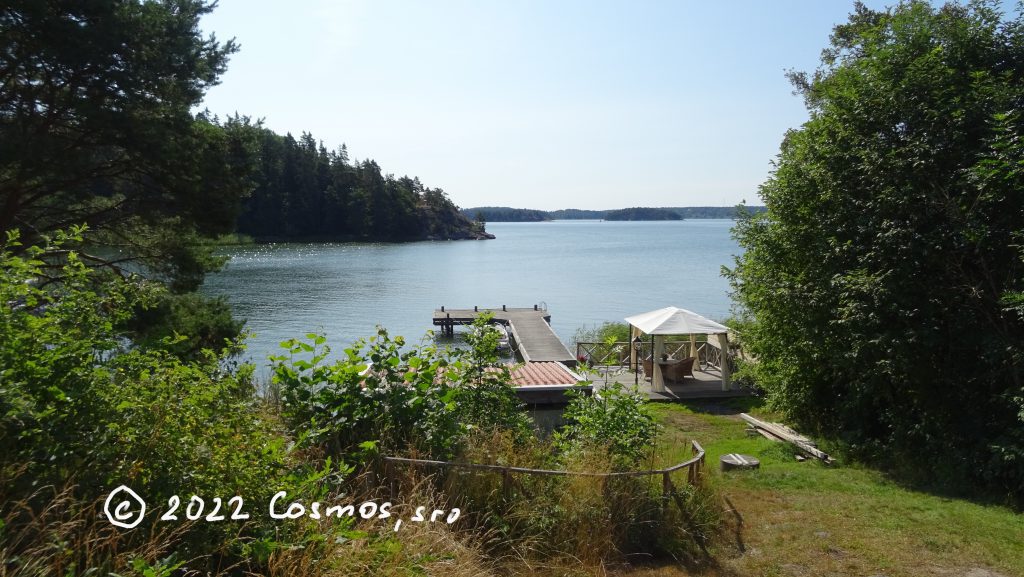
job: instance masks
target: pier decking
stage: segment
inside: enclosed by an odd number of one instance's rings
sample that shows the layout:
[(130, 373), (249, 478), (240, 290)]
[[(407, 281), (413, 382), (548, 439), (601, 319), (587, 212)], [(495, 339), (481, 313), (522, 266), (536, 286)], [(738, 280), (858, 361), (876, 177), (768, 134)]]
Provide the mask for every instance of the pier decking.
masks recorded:
[(545, 310), (534, 308), (510, 308), (504, 307), (493, 309), (476, 308), (472, 309), (448, 309), (443, 307), (434, 311), (433, 325), (441, 327), (442, 333), (449, 335), (453, 334), (454, 326), (471, 324), (479, 314), (487, 312), (494, 314), (494, 321), (506, 325), (519, 353), (525, 362), (561, 362), (570, 367), (575, 366), (576, 358), (559, 339), (550, 326), (550, 314)]
[(748, 389), (737, 386), (726, 391), (722, 390), (721, 371), (713, 366), (706, 370), (694, 369), (692, 378), (687, 378), (678, 383), (666, 383), (666, 389), (663, 393), (652, 390), (651, 382), (641, 374), (637, 377), (628, 367), (602, 367), (602, 370), (595, 371), (590, 377), (593, 381), (596, 390), (615, 382), (630, 388), (636, 383), (641, 394), (646, 395), (649, 400), (654, 401), (681, 402), (697, 400), (711, 400), (751, 396), (752, 392)]

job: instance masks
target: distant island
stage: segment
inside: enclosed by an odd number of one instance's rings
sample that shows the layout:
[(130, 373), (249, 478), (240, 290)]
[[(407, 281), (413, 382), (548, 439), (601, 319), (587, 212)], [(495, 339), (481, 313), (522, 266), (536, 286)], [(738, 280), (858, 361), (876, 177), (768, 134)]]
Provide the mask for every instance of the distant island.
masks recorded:
[(537, 222), (551, 220), (550, 213), (540, 210), (524, 209), (520, 209), (505, 207), (478, 207), (474, 208), (461, 210), (463, 215), (478, 222)]
[(564, 209), (548, 212), (548, 214), (552, 220), (597, 220), (604, 219), (606, 215), (611, 210), (590, 210), (570, 208), (571, 209)]
[(605, 216), (605, 220), (612, 221), (654, 221), (677, 220), (683, 220), (683, 217), (677, 212), (669, 209), (655, 208), (634, 207), (612, 211)]
[[(535, 222), (551, 220), (669, 220), (692, 219), (736, 219), (738, 208), (734, 206), (727, 207), (637, 207), (625, 209), (593, 210), (569, 208), (552, 211), (505, 207), (477, 207), (462, 209), (462, 215), (479, 222)], [(744, 206), (745, 210), (751, 213), (759, 213), (765, 210), (765, 206)], [(640, 218), (637, 211), (641, 211), (646, 217)]]

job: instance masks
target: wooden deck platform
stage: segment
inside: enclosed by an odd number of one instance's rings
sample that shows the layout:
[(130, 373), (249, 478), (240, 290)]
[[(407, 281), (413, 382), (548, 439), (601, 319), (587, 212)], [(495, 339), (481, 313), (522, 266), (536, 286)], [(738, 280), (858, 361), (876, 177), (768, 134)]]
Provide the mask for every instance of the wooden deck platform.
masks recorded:
[(722, 391), (721, 373), (715, 368), (710, 368), (706, 371), (701, 371), (696, 368), (693, 372), (694, 378), (686, 378), (682, 383), (666, 383), (666, 392), (656, 392), (652, 390), (650, 381), (644, 378), (642, 368), (638, 380), (630, 370), (621, 370), (609, 373), (606, 377), (601, 371), (587, 375), (593, 381), (595, 390), (599, 390), (603, 385), (613, 382), (618, 382), (630, 388), (637, 379), (639, 391), (653, 401), (682, 401), (706, 399), (718, 399), (749, 396), (752, 394), (750, 390), (741, 388), (733, 382), (733, 389)]
[(561, 362), (570, 367), (576, 366), (576, 358), (565, 346), (550, 327), (550, 315), (547, 311), (536, 308), (501, 308), (493, 309), (438, 309), (434, 311), (433, 325), (442, 327), (442, 333), (451, 335), (455, 325), (471, 325), (477, 315), (487, 312), (493, 313), (494, 321), (508, 326), (510, 336), (525, 362)]

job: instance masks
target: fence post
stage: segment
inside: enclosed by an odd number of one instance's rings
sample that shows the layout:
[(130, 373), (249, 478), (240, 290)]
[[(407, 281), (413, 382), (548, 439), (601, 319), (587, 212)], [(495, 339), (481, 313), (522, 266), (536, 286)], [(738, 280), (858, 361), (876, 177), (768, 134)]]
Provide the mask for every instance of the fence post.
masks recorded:
[(394, 467), (390, 460), (385, 460), (385, 476), (387, 480), (389, 491), (389, 497), (392, 501), (395, 500), (396, 494), (396, 490), (394, 472)]
[(511, 487), (511, 483), (510, 472), (508, 469), (502, 469), (502, 483), (503, 495), (506, 500), (510, 498)]
[(670, 475), (667, 471), (662, 474), (662, 513), (664, 514), (667, 508), (671, 492), (672, 486)]
[(376, 494), (380, 487), (378, 483), (378, 477), (377, 473), (379, 470), (379, 465), (373, 464), (367, 471), (367, 476), (366, 483), (368, 490)]

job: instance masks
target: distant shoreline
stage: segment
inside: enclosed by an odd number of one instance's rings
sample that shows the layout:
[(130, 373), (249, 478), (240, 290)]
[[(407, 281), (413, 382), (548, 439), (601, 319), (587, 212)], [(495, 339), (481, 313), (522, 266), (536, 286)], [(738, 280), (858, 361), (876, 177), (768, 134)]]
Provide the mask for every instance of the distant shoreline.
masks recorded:
[[(741, 208), (736, 206), (718, 207), (703, 206), (705, 207), (638, 207), (619, 209), (598, 210), (580, 209), (563, 209), (552, 211), (546, 211), (534, 209), (503, 207), (476, 207), (460, 209), (461, 213), (470, 219), (486, 222), (538, 222), (558, 220), (616, 220), (649, 221), (704, 219), (729, 219), (734, 220), (739, 217)], [(766, 211), (765, 206), (742, 206), (743, 210), (754, 214)], [(633, 215), (633, 218), (620, 218), (620, 215)]]

